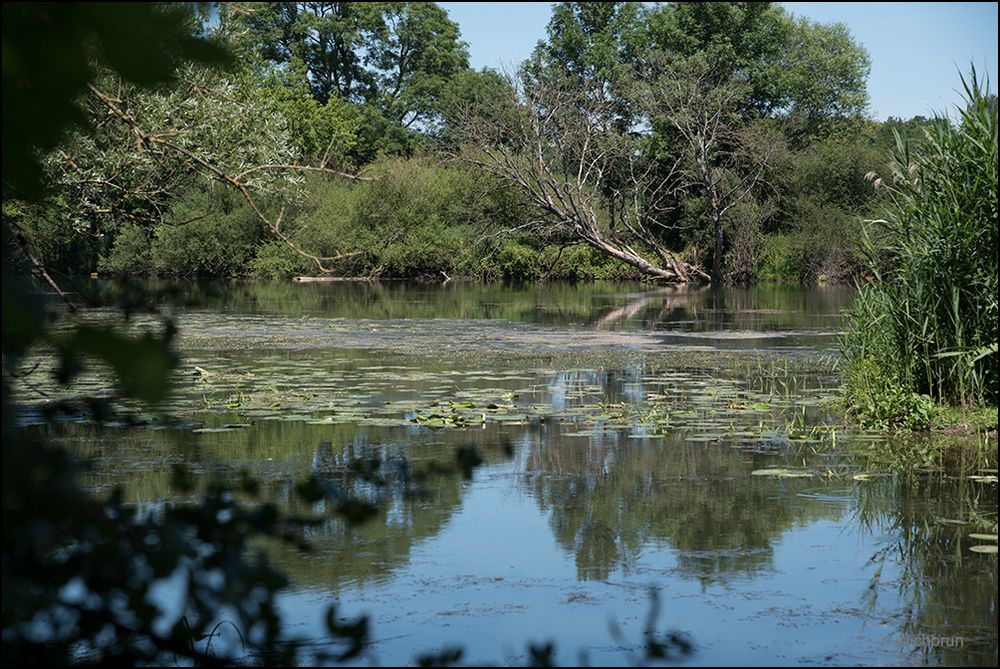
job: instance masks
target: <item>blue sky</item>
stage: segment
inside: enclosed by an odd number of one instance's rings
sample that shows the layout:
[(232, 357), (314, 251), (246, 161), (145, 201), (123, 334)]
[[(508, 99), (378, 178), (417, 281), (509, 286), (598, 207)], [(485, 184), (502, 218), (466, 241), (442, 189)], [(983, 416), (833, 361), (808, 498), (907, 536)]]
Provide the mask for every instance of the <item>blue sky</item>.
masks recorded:
[[(793, 14), (824, 23), (843, 22), (869, 53), (873, 64), (868, 83), (872, 115), (879, 120), (894, 116), (906, 118), (919, 114), (927, 116), (936, 111), (945, 111), (960, 100), (959, 70), (965, 74), (970, 63), (975, 63), (977, 70), (988, 72), (993, 92), (997, 91), (998, 53), (998, 3), (872, 3), (783, 2), (783, 6)], [(518, 63), (529, 55), (537, 41), (544, 37), (552, 3), (510, 2), (440, 2), (461, 29), (463, 38), (469, 45), (472, 66), (476, 68)]]

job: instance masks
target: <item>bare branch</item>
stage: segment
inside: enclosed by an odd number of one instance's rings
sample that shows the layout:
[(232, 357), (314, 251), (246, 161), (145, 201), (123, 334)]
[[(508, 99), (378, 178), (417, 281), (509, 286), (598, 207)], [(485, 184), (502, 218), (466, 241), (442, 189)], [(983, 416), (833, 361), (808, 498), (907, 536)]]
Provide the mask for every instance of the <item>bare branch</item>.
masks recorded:
[[(614, 109), (607, 85), (602, 83), (589, 92), (571, 89), (557, 79), (507, 75), (507, 90), (470, 103), (460, 112), (456, 135), (461, 142), (454, 155), (519, 189), (539, 212), (547, 227), (567, 239), (586, 244), (635, 268), (651, 278), (668, 283), (685, 283), (695, 278), (708, 278), (700, 269), (683, 261), (659, 241), (657, 231), (665, 229), (661, 216), (672, 208), (669, 201), (677, 196), (683, 183), (676, 162), (663, 167), (641, 154), (636, 138), (631, 133), (616, 129)], [(535, 220), (524, 228), (537, 228)]]
[(311, 166), (295, 164), (266, 164), (253, 167), (243, 171), (233, 177), (235, 181), (243, 182), (246, 177), (256, 172), (266, 170), (307, 171), (318, 172), (338, 176), (349, 180), (367, 182), (375, 181), (370, 177), (365, 177), (344, 172), (321, 166)]

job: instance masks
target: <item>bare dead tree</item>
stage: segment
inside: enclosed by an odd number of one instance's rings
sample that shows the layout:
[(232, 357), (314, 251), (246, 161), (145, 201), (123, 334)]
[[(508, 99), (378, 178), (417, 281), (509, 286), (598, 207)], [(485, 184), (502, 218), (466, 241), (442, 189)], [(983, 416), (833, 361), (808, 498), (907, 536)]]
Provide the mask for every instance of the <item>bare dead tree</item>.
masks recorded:
[(658, 63), (646, 89), (646, 105), (648, 116), (664, 121), (678, 136), (678, 171), (687, 192), (700, 192), (705, 199), (713, 240), (712, 281), (722, 280), (722, 259), (725, 251), (724, 222), (726, 215), (737, 205), (752, 200), (762, 181), (777, 143), (758, 125), (747, 123), (741, 113), (746, 86), (733, 80), (721, 80), (710, 65), (699, 59), (693, 58), (671, 63)]
[(650, 278), (666, 283), (683, 283), (710, 278), (697, 266), (686, 262), (661, 242), (660, 231), (677, 195), (679, 161), (665, 165), (644, 156), (636, 134), (616, 123), (613, 100), (606, 86), (595, 85), (592, 91), (579, 91), (557, 77), (530, 76), (524, 72), (506, 76), (507, 88), (468, 103), (458, 116), (456, 157), (484, 170), (521, 191), (539, 215), (525, 227), (547, 238), (560, 237), (564, 244), (582, 242), (637, 269)]

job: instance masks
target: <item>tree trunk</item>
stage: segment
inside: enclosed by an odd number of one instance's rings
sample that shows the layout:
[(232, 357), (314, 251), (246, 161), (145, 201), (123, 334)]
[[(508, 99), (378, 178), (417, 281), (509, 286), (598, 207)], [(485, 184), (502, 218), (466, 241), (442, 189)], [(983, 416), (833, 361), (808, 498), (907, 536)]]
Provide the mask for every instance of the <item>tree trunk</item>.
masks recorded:
[(721, 284), (723, 278), (722, 271), (722, 260), (724, 249), (722, 222), (722, 218), (717, 207), (716, 202), (713, 197), (711, 217), (714, 233), (714, 247), (712, 273), (711, 278), (713, 283)]
[(653, 264), (630, 249), (623, 248), (611, 240), (596, 232), (593, 228), (585, 231), (579, 226), (575, 226), (586, 243), (594, 248), (623, 262), (639, 270), (644, 274), (661, 282), (671, 284), (685, 284), (697, 280), (709, 281), (710, 277), (699, 268), (674, 258), (667, 258), (663, 268)]
[(722, 215), (720, 198), (718, 193), (716, 176), (710, 162), (707, 145), (702, 141), (700, 151), (698, 155), (698, 166), (701, 172), (702, 183), (708, 200), (709, 216), (712, 227), (714, 239), (714, 246), (711, 278), (712, 284), (722, 284), (722, 259), (724, 248), (724, 243), (722, 227)]

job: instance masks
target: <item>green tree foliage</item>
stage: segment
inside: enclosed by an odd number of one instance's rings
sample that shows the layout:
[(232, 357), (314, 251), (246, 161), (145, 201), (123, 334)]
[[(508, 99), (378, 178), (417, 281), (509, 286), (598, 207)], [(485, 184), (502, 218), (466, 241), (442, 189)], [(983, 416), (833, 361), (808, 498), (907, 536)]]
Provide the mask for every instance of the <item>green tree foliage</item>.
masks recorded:
[[(429, 158), (386, 158), (373, 163), (367, 172), (373, 180), (359, 183), (347, 183), (321, 179), (310, 180), (310, 195), (299, 210), (288, 216), (288, 230), (304, 245), (330, 256), (351, 248), (352, 254), (337, 262), (334, 268), (347, 275), (440, 279), (455, 276), (489, 276), (493, 263), (486, 261), (492, 247), (476, 243), (509, 221), (524, 219), (524, 205), (514, 192), (500, 188), (486, 176), (455, 166), (442, 165)], [(280, 246), (270, 245), (261, 248), (254, 263), (257, 271), (269, 276), (285, 276), (306, 272), (309, 268)]]
[(790, 121), (786, 130), (791, 140), (801, 144), (811, 138), (826, 134), (842, 119), (858, 119), (867, 110), (868, 98), (866, 83), (870, 70), (870, 58), (864, 48), (857, 44), (843, 24), (824, 25), (801, 18), (797, 20), (786, 19), (790, 22), (787, 51), (782, 55), (780, 80), (784, 86), (783, 108)]
[(242, 47), (243, 55), (280, 66), (289, 65), (304, 72), (312, 94), (318, 102), (325, 103), (332, 97), (355, 101), (362, 100), (371, 84), (364, 68), (360, 51), (365, 44), (368, 32), (374, 29), (378, 19), (378, 10), (369, 3), (335, 2), (272, 2), (231, 4), (222, 8), (221, 20), (225, 31), (239, 36), (238, 45)]
[(350, 172), (356, 169), (360, 155), (366, 155), (368, 149), (361, 145), (360, 133), (365, 119), (363, 112), (355, 105), (339, 97), (332, 97), (322, 104), (313, 96), (305, 73), (295, 67), (279, 70), (256, 71), (249, 66), (243, 68), (238, 79), (253, 90), (256, 99), (266, 99), (284, 116), (295, 147), (298, 161), (307, 165), (319, 165)]
[(757, 278), (780, 278), (811, 283), (819, 281), (847, 282), (863, 269), (858, 245), (861, 218), (872, 215), (879, 194), (865, 177), (868, 172), (882, 168), (890, 145), (883, 142), (881, 125), (866, 120), (842, 120), (827, 135), (800, 148), (786, 147), (776, 152), (769, 180), (773, 193), (772, 200), (777, 207), (768, 224), (763, 262), (756, 268)]
[[(554, 8), (547, 35), (520, 72), (520, 105), (530, 124), (493, 102), (484, 125), (502, 128), (493, 139), (481, 132), (466, 133), (466, 139), (495, 155), (497, 138), (508, 152), (525, 135), (524, 128), (538, 128), (528, 153), (539, 156), (557, 153), (539, 176), (527, 164), (507, 169), (514, 188), (586, 174), (584, 189), (575, 199), (591, 205), (577, 215), (558, 216), (543, 198), (539, 202), (550, 218), (585, 222), (572, 228), (585, 241), (657, 278), (706, 276), (696, 265), (711, 264), (713, 278), (751, 279), (764, 253), (763, 237), (793, 205), (780, 199), (771, 158), (787, 144), (793, 152), (829, 135), (837, 124), (860, 116), (867, 105), (868, 57), (842, 25), (826, 26), (792, 18), (781, 6), (765, 3), (670, 3), (649, 7), (631, 3), (561, 3)], [(696, 263), (690, 270), (658, 273), (657, 265), (677, 263), (677, 253)], [(585, 163), (600, 169), (574, 170), (583, 148)], [(496, 160), (466, 155), (472, 160), (496, 166)], [(616, 240), (616, 227), (630, 230), (628, 237)], [(636, 215), (622, 216), (630, 205)]]
[[(198, 67), (186, 66), (177, 71), (178, 82), (151, 91), (125, 84), (109, 72), (95, 78), (95, 92), (86, 98), (85, 117), (96, 129), (68, 133), (60, 146), (42, 158), (43, 176), (51, 188), (42, 205), (30, 207), (31, 214), (8, 219), (19, 235), (37, 249), (40, 261), (66, 272), (95, 269), (91, 254), (87, 263), (67, 246), (67, 240), (81, 239), (73, 244), (108, 254), (122, 229), (174, 225), (187, 220), (168, 215), (178, 199), (192, 188), (190, 155), (197, 155), (217, 169), (236, 176), (252, 166), (293, 164), (298, 158), (281, 105), (217, 73)], [(301, 175), (276, 169), (248, 172), (243, 179), (249, 192), (265, 198), (294, 200), (301, 196)], [(114, 105), (118, 113), (128, 117), (125, 123), (96, 94), (116, 90)], [(120, 269), (146, 270), (148, 266), (131, 262), (120, 254), (124, 246), (119, 246)], [(169, 143), (169, 147), (136, 139), (136, 129)], [(128, 241), (137, 239), (134, 231)]]
[(934, 124), (934, 119), (919, 115), (908, 119), (902, 119), (894, 117), (890, 117), (879, 125), (876, 131), (877, 141), (880, 146), (887, 147), (887, 151), (896, 147), (896, 138), (897, 134), (906, 143), (914, 149), (926, 139), (926, 131), (931, 129)]
[(528, 65), (528, 71), (534, 76), (544, 76), (564, 79), (564, 85), (586, 96), (600, 95), (612, 100), (614, 119), (618, 130), (627, 130), (635, 120), (635, 113), (630, 106), (631, 87), (635, 82), (648, 47), (644, 42), (642, 9), (638, 3), (620, 2), (557, 3), (547, 29), (547, 40), (538, 44)]
[(850, 399), (864, 420), (879, 424), (926, 425), (926, 397), (952, 404), (995, 404), (997, 399), (997, 162), (997, 110), (974, 70), (965, 86), (968, 102), (955, 123), (945, 117), (936, 118), (922, 143), (914, 148), (899, 135), (888, 171), (871, 175), (876, 186), (887, 194), (881, 218), (866, 222), (863, 238), (866, 265), (873, 281), (863, 287), (850, 317), (844, 345), (849, 364), (847, 377)]
[(567, 76), (580, 80), (599, 78), (610, 81), (622, 67), (628, 67), (641, 57), (641, 9), (636, 3), (616, 2), (583, 2), (579, 3), (559, 3), (553, 9), (553, 14), (547, 28), (547, 39), (536, 47), (536, 54), (551, 63), (563, 65)]
[(737, 79), (749, 85), (746, 103), (761, 114), (775, 111), (786, 105), (786, 94), (782, 86), (781, 58), (788, 42), (787, 16), (782, 8), (772, 3), (738, 2), (730, 3), (692, 2), (660, 5), (650, 10), (646, 18), (646, 31), (651, 50), (681, 58), (688, 58), (699, 55), (712, 64), (719, 81)]
[[(36, 262), (46, 267), (68, 272), (94, 268), (104, 245), (102, 239), (94, 235), (78, 233), (70, 229), (62, 215), (65, 206), (51, 206), (48, 201), (41, 203), (10, 199), (3, 202), (3, 220), (13, 233), (16, 242), (9, 252), (18, 264), (31, 264)], [(26, 256), (25, 250), (30, 250), (33, 261)]]
[(160, 223), (151, 227), (127, 223), (116, 236), (109, 252), (99, 260), (98, 269), (103, 272), (124, 276), (144, 273), (171, 276), (237, 276), (246, 274), (260, 244), (267, 235), (266, 230), (239, 194), (216, 183), (200, 181), (192, 185), (184, 195), (176, 197)]
[(655, 50), (684, 57), (700, 54), (711, 62), (721, 81), (734, 78), (748, 84), (747, 105), (755, 112), (766, 115), (787, 114), (804, 117), (814, 122), (819, 118), (859, 115), (867, 106), (866, 82), (871, 60), (842, 24), (823, 25), (804, 19), (795, 19), (776, 3), (735, 2), (729, 3), (693, 2), (661, 5), (650, 10), (646, 20), (649, 42)]
[(289, 80), (293, 87), (307, 85), (318, 104), (326, 107), (334, 98), (363, 106), (359, 131), (364, 143), (359, 147), (365, 160), (373, 159), (375, 151), (365, 151), (370, 144), (390, 151), (408, 153), (415, 138), (407, 129), (431, 127), (439, 117), (439, 99), (452, 77), (468, 69), (468, 55), (456, 24), (449, 19), (446, 11), (433, 3), (388, 3), (302, 2), (298, 3), (235, 3), (222, 13), (223, 31), (235, 37), (243, 53), (253, 62), (277, 71), (292, 73)]
[(457, 24), (449, 20), (447, 12), (434, 3), (419, 2), (415, 3), (383, 3), (381, 21), (375, 29), (373, 38), (366, 46), (366, 60), (373, 74), (373, 88), (367, 97), (394, 123), (404, 127), (426, 120), (436, 112), (436, 102), (450, 77), (468, 68), (468, 56), (465, 43), (461, 41)]
[(452, 77), (442, 91), (438, 104), (439, 116), (437, 126), (433, 129), (436, 136), (449, 146), (454, 145), (457, 139), (454, 132), (469, 108), (476, 106), (480, 101), (496, 97), (504, 94), (509, 83), (497, 70), (485, 68), (480, 71), (469, 69), (461, 72)]
[(157, 271), (162, 274), (185, 274), (233, 276), (245, 273), (258, 245), (267, 232), (244, 201), (239, 195), (219, 184), (201, 182), (173, 202), (164, 224), (156, 229), (152, 249), (152, 260)]

